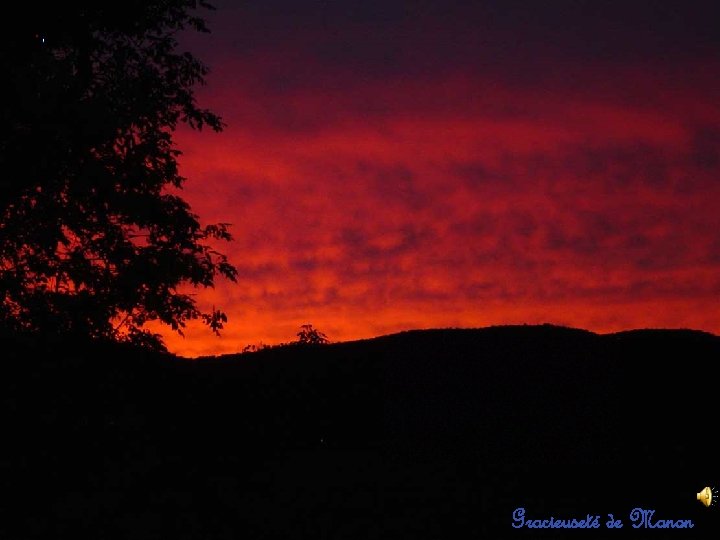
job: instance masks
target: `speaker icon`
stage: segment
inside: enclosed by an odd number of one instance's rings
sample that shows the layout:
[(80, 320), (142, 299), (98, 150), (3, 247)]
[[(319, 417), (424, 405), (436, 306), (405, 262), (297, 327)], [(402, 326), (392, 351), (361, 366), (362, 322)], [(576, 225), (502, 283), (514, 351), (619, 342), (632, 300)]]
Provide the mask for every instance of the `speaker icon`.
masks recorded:
[(718, 498), (717, 491), (708, 487), (706, 487), (696, 494), (697, 500), (701, 502), (706, 508), (716, 503)]

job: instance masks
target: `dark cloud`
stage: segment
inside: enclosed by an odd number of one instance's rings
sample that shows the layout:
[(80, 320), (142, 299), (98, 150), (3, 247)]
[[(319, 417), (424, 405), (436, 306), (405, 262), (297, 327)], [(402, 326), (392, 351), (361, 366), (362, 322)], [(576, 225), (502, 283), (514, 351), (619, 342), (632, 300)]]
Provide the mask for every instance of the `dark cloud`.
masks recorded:
[(424, 1), (366, 0), (336, 2), (277, 0), (239, 3), (229, 0), (219, 0), (217, 12), (210, 16), (210, 26), (220, 36), (214, 45), (221, 44), (223, 51), (213, 50), (206, 40), (193, 43), (208, 49), (206, 56), (229, 55), (256, 57), (264, 51), (282, 51), (295, 60), (283, 66), (286, 71), (302, 74), (304, 63), (299, 58), (312, 59), (324, 71), (348, 70), (358, 77), (427, 76), (449, 69), (499, 74), (525, 84), (564, 72), (579, 62), (616, 62), (678, 61), (689, 58), (717, 56), (720, 37), (716, 22), (720, 19), (720, 8), (715, 1), (678, 2), (673, 0), (607, 0), (600, 2), (585, 0), (556, 0), (552, 2), (530, 2), (526, 0), (491, 0), (471, 2), (443, 0)]
[(695, 165), (701, 170), (716, 173), (720, 168), (720, 129), (715, 125), (702, 125), (695, 128), (693, 135), (691, 155), (690, 157)]

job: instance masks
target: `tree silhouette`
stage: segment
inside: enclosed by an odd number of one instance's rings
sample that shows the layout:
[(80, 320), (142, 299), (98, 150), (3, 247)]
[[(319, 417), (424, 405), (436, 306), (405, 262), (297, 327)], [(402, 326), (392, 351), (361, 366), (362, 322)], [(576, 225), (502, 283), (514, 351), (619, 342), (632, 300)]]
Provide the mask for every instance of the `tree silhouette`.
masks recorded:
[(211, 287), (217, 275), (236, 280), (236, 270), (213, 245), (231, 239), (226, 223), (204, 226), (177, 191), (185, 182), (178, 168), (173, 132), (182, 123), (200, 131), (204, 126), (219, 132), (223, 126), (220, 117), (197, 105), (192, 87), (203, 82), (208, 69), (190, 53), (178, 51), (176, 36), (182, 30), (207, 31), (204, 21), (195, 15), (195, 9), (212, 7), (201, 0), (134, 0), (111, 3), (77, 0), (44, 5), (40, 10), (32, 3), (17, 6), (22, 12), (0, 39), (0, 64), (5, 82), (6, 97), (0, 105), (0, 266), (0, 325), (14, 331), (73, 334), (161, 346), (160, 338), (143, 328), (146, 322), (158, 319), (180, 333), (188, 320), (200, 318), (217, 333), (227, 319), (220, 310), (201, 314), (192, 295), (181, 292), (181, 285)]
[(300, 327), (300, 330), (297, 334), (298, 339), (295, 344), (306, 345), (321, 345), (329, 343), (328, 337), (322, 332), (312, 327), (312, 324), (305, 324)]

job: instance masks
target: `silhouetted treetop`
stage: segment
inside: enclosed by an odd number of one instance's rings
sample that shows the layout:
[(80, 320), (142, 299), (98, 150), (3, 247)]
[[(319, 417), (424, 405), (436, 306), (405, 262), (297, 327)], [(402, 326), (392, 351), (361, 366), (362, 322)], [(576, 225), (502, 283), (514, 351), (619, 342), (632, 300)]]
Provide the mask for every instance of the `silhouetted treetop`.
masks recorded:
[(326, 334), (317, 329), (313, 328), (312, 324), (304, 324), (300, 326), (300, 331), (296, 334), (298, 338), (296, 343), (302, 345), (323, 345), (329, 343), (329, 340)]
[(167, 189), (183, 187), (172, 132), (183, 122), (196, 129), (222, 130), (221, 118), (196, 104), (193, 87), (203, 83), (208, 69), (190, 53), (178, 51), (177, 33), (185, 29), (208, 31), (195, 9), (211, 7), (204, 2), (187, 0), (154, 0), (107, 3), (83, 1), (56, 3), (41, 8), (27, 4), (17, 26), (1, 37), (0, 62), (8, 97), (0, 104), (0, 275), (0, 323), (15, 330), (72, 333), (159, 345), (158, 338), (142, 328), (147, 321), (159, 320), (180, 332), (187, 320), (201, 317), (217, 333), (226, 317), (218, 310), (202, 315), (191, 296), (178, 290), (183, 284), (210, 287), (218, 275), (234, 280), (237, 273), (225, 256), (213, 247), (214, 240), (231, 240), (227, 224), (203, 226), (184, 199)]

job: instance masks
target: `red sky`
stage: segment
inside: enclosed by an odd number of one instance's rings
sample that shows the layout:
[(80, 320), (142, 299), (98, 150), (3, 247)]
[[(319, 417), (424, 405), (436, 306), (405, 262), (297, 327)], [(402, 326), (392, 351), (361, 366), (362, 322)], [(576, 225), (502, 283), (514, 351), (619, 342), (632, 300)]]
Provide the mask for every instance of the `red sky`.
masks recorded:
[(409, 329), (549, 322), (604, 332), (644, 327), (693, 328), (720, 333), (720, 67), (716, 35), (703, 24), (708, 14), (700, 10), (681, 12), (667, 1), (654, 4), (656, 11), (628, 10), (610, 1), (608, 11), (525, 12), (521, 2), (479, 2), (472, 8), (421, 2), (422, 10), (401, 2), (349, 2), (347, 12), (316, 2), (288, 11), (290, 4), (275, 0), (259, 8), (223, 5), (208, 19), (214, 34), (186, 41), (212, 71), (198, 101), (220, 114), (229, 126), (221, 134), (183, 130), (177, 134), (187, 199), (204, 222), (232, 222), (235, 241), (222, 247), (239, 270), (238, 284), (219, 282), (214, 290), (196, 291), (201, 307), (220, 306), (231, 318), (220, 339), (200, 325), (190, 325), (184, 339), (164, 332), (170, 350), (186, 356), (235, 352), (247, 344), (292, 341), (301, 324), (311, 323), (337, 342)]

